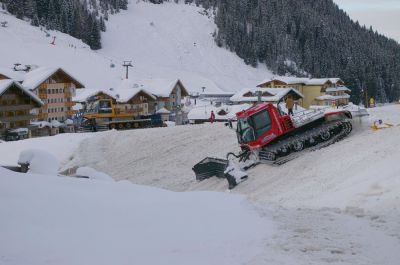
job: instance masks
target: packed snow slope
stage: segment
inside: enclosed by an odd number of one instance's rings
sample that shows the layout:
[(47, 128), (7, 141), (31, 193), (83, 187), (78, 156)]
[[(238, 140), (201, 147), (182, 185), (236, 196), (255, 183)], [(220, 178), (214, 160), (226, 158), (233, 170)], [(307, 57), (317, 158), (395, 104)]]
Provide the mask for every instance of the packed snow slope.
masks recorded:
[[(261, 165), (249, 172), (250, 179), (236, 188), (235, 192), (247, 194), (255, 200), (272, 200), (284, 205), (325, 205), (342, 207), (348, 203), (346, 194), (354, 195), (354, 189), (359, 189), (353, 201), (361, 200), (377, 180), (377, 175), (388, 180), (394, 178), (399, 169), (400, 164), (395, 162), (400, 156), (399, 144), (396, 138), (400, 130), (400, 126), (375, 132), (369, 128), (373, 121), (380, 118), (389, 123), (400, 124), (400, 104), (386, 107), (370, 109), (371, 116), (362, 120), (356, 119), (353, 122), (355, 129), (349, 137), (327, 148), (307, 154), (279, 167), (275, 166)], [(227, 187), (224, 180), (212, 179), (198, 183), (195, 180), (192, 168), (195, 164), (207, 156), (224, 158), (229, 151), (239, 151), (235, 132), (221, 123), (126, 131), (109, 131), (83, 141), (73, 158), (65, 167), (88, 165), (103, 171), (118, 180), (126, 179), (141, 184), (152, 185), (178, 191), (191, 190), (217, 190), (222, 191)], [(330, 196), (339, 192), (342, 200), (329, 201)]]
[[(29, 64), (63, 67), (89, 88), (104, 89), (111, 87), (116, 87), (125, 76), (125, 69), (121, 66), (124, 60), (132, 60), (134, 67), (130, 69), (130, 79), (165, 78), (180, 78), (190, 91), (200, 92), (202, 87), (210, 87), (209, 80), (213, 81), (222, 89), (228, 91), (235, 91), (245, 87), (253, 86), (271, 75), (265, 67), (253, 68), (244, 64), (243, 60), (233, 53), (223, 48), (218, 48), (213, 39), (212, 35), (216, 28), (212, 17), (204, 13), (202, 8), (191, 5), (168, 3), (157, 5), (141, 1), (130, 1), (128, 10), (115, 15), (110, 16), (106, 32), (102, 34), (102, 41), (103, 49), (96, 51), (90, 50), (88, 46), (80, 41), (68, 35), (53, 31), (48, 32), (32, 26), (27, 22), (15, 18), (0, 10), (0, 21), (8, 21), (8, 28), (0, 27), (0, 67), (12, 67), (14, 63)], [(56, 45), (51, 45), (54, 35), (56, 39)], [(115, 64), (115, 68), (110, 68), (111, 64)]]

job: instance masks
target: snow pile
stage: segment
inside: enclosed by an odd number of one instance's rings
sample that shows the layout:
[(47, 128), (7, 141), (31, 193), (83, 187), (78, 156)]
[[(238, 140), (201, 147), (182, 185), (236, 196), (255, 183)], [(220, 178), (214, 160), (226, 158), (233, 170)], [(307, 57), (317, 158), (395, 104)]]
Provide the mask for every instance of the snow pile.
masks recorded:
[(97, 171), (92, 168), (88, 167), (81, 167), (77, 169), (76, 174), (78, 176), (86, 177), (90, 179), (100, 180), (105, 181), (114, 181), (111, 177), (104, 173)]
[(73, 154), (80, 144), (83, 139), (91, 137), (97, 135), (95, 134), (79, 133), (81, 134), (61, 134), (49, 137), (45, 137), (35, 138), (11, 142), (6, 142), (2, 143), (0, 150), (0, 165), (16, 165), (19, 158), (20, 153), (27, 149), (37, 149), (44, 150), (49, 153), (53, 156), (56, 157), (60, 164), (63, 165), (72, 158)]
[[(83, 179), (63, 178), (30, 174), (19, 174), (0, 168), (0, 211), (3, 215), (0, 219), (0, 264), (99, 264), (147, 264), (158, 265), (181, 264), (219, 264), (223, 265), (246, 264), (265, 250), (265, 242), (269, 241), (273, 234), (273, 227), (269, 216), (261, 217), (252, 205), (241, 196), (232, 196), (227, 194), (210, 192), (176, 193), (158, 189), (133, 185), (128, 182), (94, 182)], [(273, 249), (267, 251), (272, 256)]]
[(58, 162), (56, 157), (49, 153), (45, 151), (36, 149), (28, 149), (21, 152), (19, 157), (18, 164), (29, 164), (29, 173), (38, 174), (57, 175), (59, 166), (59, 162)]

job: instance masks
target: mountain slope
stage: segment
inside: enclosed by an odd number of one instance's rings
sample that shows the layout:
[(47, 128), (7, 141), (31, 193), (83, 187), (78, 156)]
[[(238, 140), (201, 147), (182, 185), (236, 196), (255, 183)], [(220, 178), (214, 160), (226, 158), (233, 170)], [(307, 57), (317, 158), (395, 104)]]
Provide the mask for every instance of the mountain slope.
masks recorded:
[[(222, 48), (218, 48), (215, 44), (212, 35), (215, 29), (214, 21), (202, 13), (203, 9), (192, 5), (169, 3), (161, 5), (155, 5), (150, 3), (132, 1), (129, 5), (128, 10), (109, 17), (108, 30), (103, 35), (103, 49), (95, 52), (80, 41), (67, 35), (54, 31), (49, 31), (50, 37), (46, 37), (46, 32), (30, 25), (7, 14), (0, 12), (0, 21), (8, 21), (8, 28), (0, 28), (0, 54), (2, 59), (0, 63), (2, 67), (12, 67), (14, 63), (56, 66), (61, 66), (74, 75), (89, 88), (105, 88), (117, 86), (125, 75), (125, 71), (122, 67), (123, 60), (133, 60), (134, 67), (130, 69), (130, 78), (180, 78), (188, 87), (190, 91), (201, 91), (201, 87), (209, 87), (210, 79), (226, 91), (234, 91), (247, 86), (253, 86), (272, 74), (265, 67), (253, 68), (244, 64), (238, 56)], [(57, 37), (55, 46), (49, 44), (52, 40), (52, 35)], [(115, 64), (114, 69), (109, 66)]]

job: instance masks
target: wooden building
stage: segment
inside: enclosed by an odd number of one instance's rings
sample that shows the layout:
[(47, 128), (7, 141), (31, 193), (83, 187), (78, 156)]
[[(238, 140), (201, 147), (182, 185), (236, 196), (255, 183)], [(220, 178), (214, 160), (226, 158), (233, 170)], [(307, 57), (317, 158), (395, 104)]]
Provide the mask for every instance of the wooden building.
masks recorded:
[(71, 98), (75, 95), (76, 89), (85, 87), (82, 84), (61, 68), (54, 68), (40, 67), (27, 73), (24, 77), (24, 81), (22, 82), (22, 86), (30, 90), (38, 96), (42, 100), (44, 104), (40, 109), (38, 115), (38, 120), (51, 122), (51, 121), (56, 120), (62, 122), (71, 118), (75, 113), (73, 109), (74, 103)]
[(36, 95), (13, 80), (8, 79), (0, 80), (0, 134), (3, 135), (7, 129), (29, 128), (31, 120), (37, 118), (34, 109), (38, 109), (43, 106), (42, 102)]
[(351, 89), (346, 88), (344, 83), (341, 79), (337, 78), (320, 78), (318, 79), (314, 78), (310, 79), (308, 78), (286, 77), (276, 77), (271, 79), (266, 80), (257, 85), (257, 87), (264, 88), (287, 88), (291, 87), (294, 88), (304, 95), (304, 98), (298, 101), (299, 105), (305, 108), (308, 108), (312, 105), (321, 105), (334, 104), (339, 105), (337, 104), (348, 105), (350, 96), (347, 94), (351, 92)]
[(118, 88), (120, 89), (97, 90), (89, 89), (84, 89), (80, 92), (78, 96), (74, 98), (74, 101), (78, 102), (84, 105), (89, 104), (94, 104), (96, 100), (107, 99), (111, 100), (115, 107), (117, 111), (128, 113), (130, 113), (134, 116), (138, 116), (151, 114), (155, 112), (156, 98), (155, 96), (143, 89), (124, 89)]
[(156, 113), (158, 110), (165, 109), (170, 112), (169, 120), (177, 123), (175, 124), (182, 124), (184, 121), (184, 113), (182, 112), (183, 104), (183, 99), (189, 96), (188, 91), (183, 84), (179, 79), (155, 79), (135, 80), (131, 80), (127, 79), (122, 81), (122, 82), (116, 91), (142, 90), (154, 97), (154, 101), (152, 100), (148, 102), (149, 109), (149, 113), (152, 114)]
[[(286, 97), (290, 95), (293, 99), (297, 101), (303, 99), (304, 96), (298, 91), (296, 89), (288, 87), (289, 88), (253, 88), (243, 89), (239, 91), (233, 96), (230, 99), (232, 102), (240, 104), (253, 104), (259, 101), (264, 102), (275, 103), (284, 102)], [(258, 97), (258, 93), (261, 93), (260, 98)]]
[(128, 80), (123, 80), (119, 87), (116, 89), (119, 91), (135, 89), (142, 89), (153, 95), (155, 97), (154, 112), (163, 108), (164, 108), (172, 112), (179, 111), (182, 107), (182, 98), (189, 96), (188, 91), (179, 79), (172, 80), (170, 79), (156, 79), (134, 80)]

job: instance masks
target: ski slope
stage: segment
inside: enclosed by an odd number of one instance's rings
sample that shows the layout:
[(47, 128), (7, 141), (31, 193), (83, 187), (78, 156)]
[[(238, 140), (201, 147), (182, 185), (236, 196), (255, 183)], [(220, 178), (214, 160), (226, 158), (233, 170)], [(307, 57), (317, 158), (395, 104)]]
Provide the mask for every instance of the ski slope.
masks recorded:
[[(212, 18), (203, 13), (203, 9), (192, 5), (169, 3), (157, 5), (141, 1), (130, 1), (127, 11), (110, 16), (107, 26), (107, 32), (102, 34), (102, 41), (103, 49), (96, 51), (90, 50), (88, 46), (80, 41), (68, 35), (54, 31), (47, 31), (31, 26), (27, 22), (20, 20), (0, 10), (0, 21), (8, 21), (8, 28), (0, 27), (0, 67), (11, 67), (16, 63), (48, 66), (63, 67), (89, 88), (100, 89), (105, 89), (118, 86), (121, 80), (125, 78), (125, 70), (122, 66), (124, 60), (132, 60), (134, 67), (130, 69), (130, 79), (162, 78), (175, 79), (180, 78), (191, 92), (201, 92), (204, 86), (206, 92), (215, 92), (215, 83), (221, 89), (227, 91), (236, 91), (244, 87), (254, 86), (272, 74), (263, 66), (256, 68), (249, 67), (237, 56), (226, 49), (217, 47), (213, 39), (212, 34), (216, 28)], [(56, 45), (51, 45), (54, 36)], [(112, 69), (111, 64), (116, 65)]]
[[(177, 249), (164, 248), (161, 242), (155, 253), (163, 253), (176, 264), (191, 264), (198, 260), (206, 264), (324, 264), (397, 265), (399, 260), (400, 238), (400, 163), (399, 126), (373, 132), (369, 127), (374, 120), (381, 119), (386, 123), (400, 124), (400, 105), (391, 105), (370, 110), (371, 116), (361, 121), (355, 120), (355, 129), (351, 136), (333, 145), (318, 151), (308, 153), (279, 167), (260, 165), (249, 172), (249, 179), (227, 194), (227, 181), (213, 178), (200, 182), (196, 181), (191, 167), (206, 156), (222, 157), (229, 151), (238, 151), (235, 133), (221, 124), (211, 124), (125, 131), (113, 131), (89, 134), (74, 134), (13, 142), (0, 143), (0, 164), (15, 164), (21, 151), (27, 148), (43, 149), (58, 157), (63, 169), (87, 166), (112, 176), (117, 182), (98, 183), (72, 179), (46, 180), (36, 176), (27, 177), (14, 175), (4, 178), (4, 170), (0, 175), (1, 187), (7, 187), (0, 195), (0, 206), (8, 212), (15, 208), (24, 209), (39, 204), (35, 196), (44, 201), (53, 201), (57, 204), (70, 200), (83, 208), (65, 208), (69, 216), (80, 216), (85, 206), (93, 216), (84, 215), (83, 223), (95, 223), (89, 229), (93, 234), (100, 229), (95, 220), (105, 219), (104, 213), (113, 213), (110, 222), (102, 223), (101, 229), (107, 234), (118, 223), (125, 219), (123, 213), (130, 209), (129, 202), (137, 202), (139, 207), (170, 210), (174, 212), (197, 210), (209, 219), (215, 215), (203, 211), (210, 207), (233, 207), (230, 203), (238, 203), (237, 216), (228, 215), (228, 220), (221, 215), (210, 229), (198, 230), (192, 227), (203, 226), (191, 218), (192, 229), (206, 234), (221, 230), (221, 239), (201, 237), (206, 242), (213, 242), (212, 249), (206, 248), (203, 253), (186, 251), (191, 245), (182, 247), (179, 227), (171, 226), (169, 234), (161, 234), (159, 240), (176, 236)], [(15, 231), (21, 227), (27, 226), (27, 231), (35, 231), (35, 216), (21, 210), (19, 215), (14, 214), (0, 221), (0, 231)], [(130, 231), (131, 227), (123, 223), (122, 228), (110, 237), (119, 242), (116, 250), (108, 245), (93, 244), (105, 254), (105, 261), (127, 251), (126, 244), (136, 244), (119, 231)], [(35, 246), (26, 238), (18, 234), (23, 242), (28, 241), (24, 253), (41, 248), (56, 254), (39, 256), (31, 254), (37, 262), (41, 257), (64, 258), (68, 254), (60, 248), (43, 245)], [(65, 260), (75, 263), (81, 260), (98, 261), (95, 251), (91, 249), (85, 254), (73, 248), (78, 258)], [(157, 195), (151, 187), (143, 191), (126, 181), (181, 192), (177, 193), (162, 192)], [(177, 196), (175, 203), (185, 201), (190, 208), (179, 208), (176, 203), (163, 204), (171, 196)], [(249, 234), (232, 238), (226, 231), (225, 222), (232, 223), (235, 228), (229, 227), (229, 231)], [(165, 264), (147, 254), (138, 263)], [(59, 228), (76, 229), (65, 219), (57, 218), (55, 223), (60, 223)], [(244, 195), (253, 203), (230, 200), (230, 195)], [(53, 204), (45, 203), (43, 209), (37, 214), (45, 214)], [(230, 259), (238, 250), (243, 259)], [(261, 237), (254, 236), (252, 227), (262, 233)], [(217, 248), (219, 254), (205, 255)], [(92, 201), (101, 202), (97, 205), (105, 205), (100, 210)], [(48, 235), (50, 241), (55, 240), (50, 229)], [(190, 199), (198, 194), (196, 205)], [(92, 241), (104, 240), (99, 234)], [(254, 210), (262, 219), (254, 219)], [(244, 239), (252, 239), (248, 248)], [(0, 249), (0, 256), (9, 258), (11, 254), (4, 255)], [(7, 259), (5, 264), (18, 264)], [(214, 195), (209, 191), (218, 191), (220, 195)], [(152, 204), (140, 204), (150, 200)], [(247, 215), (250, 221), (242, 220)], [(89, 227), (82, 223), (82, 229)], [(147, 251), (145, 246), (140, 251)], [(90, 245), (91, 241), (83, 241)]]

